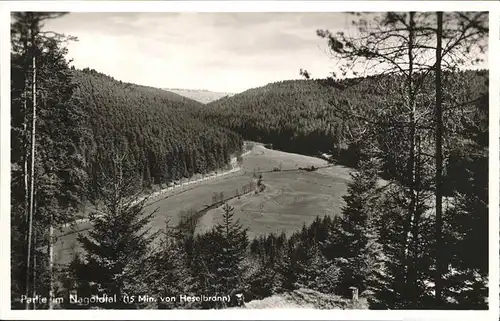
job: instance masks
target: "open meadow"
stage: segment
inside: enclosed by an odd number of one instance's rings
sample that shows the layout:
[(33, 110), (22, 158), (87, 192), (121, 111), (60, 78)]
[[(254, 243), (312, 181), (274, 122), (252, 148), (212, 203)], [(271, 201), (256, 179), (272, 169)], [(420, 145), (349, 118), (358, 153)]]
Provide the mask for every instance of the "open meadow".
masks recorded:
[[(257, 194), (251, 193), (229, 201), (228, 203), (235, 208), (234, 214), (243, 226), (249, 228), (249, 234), (250, 238), (263, 234), (274, 232), (279, 233), (283, 231), (288, 234), (297, 230), (304, 224), (308, 225), (318, 216), (340, 214), (343, 203), (342, 197), (346, 192), (350, 169), (340, 166), (334, 166), (310, 172), (298, 170), (299, 167), (324, 166), (329, 164), (322, 159), (267, 149), (260, 145), (256, 145), (252, 154), (244, 161), (244, 170), (251, 174), (255, 168), (262, 173), (262, 182), (266, 186), (265, 190)], [(198, 222), (196, 233), (203, 233), (222, 220), (223, 209), (219, 207), (206, 213)], [(281, 165), (281, 171), (269, 171)]]

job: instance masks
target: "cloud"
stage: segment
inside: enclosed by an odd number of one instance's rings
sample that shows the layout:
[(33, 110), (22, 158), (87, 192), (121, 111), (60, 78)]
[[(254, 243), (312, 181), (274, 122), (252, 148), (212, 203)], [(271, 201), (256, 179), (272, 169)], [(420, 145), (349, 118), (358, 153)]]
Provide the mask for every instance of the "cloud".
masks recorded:
[(326, 42), (315, 35), (318, 28), (339, 30), (348, 26), (348, 17), (342, 13), (160, 13), (106, 13), (78, 12), (47, 22), (46, 29), (77, 36), (80, 41), (69, 46), (69, 54), (78, 68), (90, 67), (124, 81), (159, 87), (188, 88), (200, 88), (225, 92), (236, 92), (275, 81), (299, 77), (299, 68), (306, 68), (316, 77), (324, 77), (330, 72), (331, 62), (325, 52)]

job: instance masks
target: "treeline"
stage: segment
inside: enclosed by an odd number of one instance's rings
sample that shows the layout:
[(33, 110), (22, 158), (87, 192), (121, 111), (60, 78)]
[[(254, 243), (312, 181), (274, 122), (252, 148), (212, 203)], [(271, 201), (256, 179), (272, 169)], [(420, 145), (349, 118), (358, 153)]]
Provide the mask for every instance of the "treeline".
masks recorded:
[(242, 134), (246, 139), (260, 142), (271, 143), (277, 148), (289, 151), (304, 153), (315, 153), (330, 150), (337, 134), (339, 123), (329, 104), (329, 90), (318, 83), (298, 80), (299, 81), (283, 81), (267, 85), (263, 87), (249, 90), (231, 97), (225, 97), (210, 103), (203, 110), (203, 116), (216, 121)]
[[(12, 135), (11, 266), (13, 307), (19, 308), (20, 295), (66, 296), (75, 289), (80, 296), (117, 294), (119, 301), (100, 308), (139, 308), (147, 305), (121, 301), (122, 297), (150, 294), (164, 296), (186, 294), (226, 295), (245, 291), (248, 300), (301, 288), (350, 297), (351, 286), (359, 289), (361, 296), (370, 302), (370, 308), (422, 308), (487, 309), (488, 273), (488, 94), (480, 72), (443, 72), (442, 82), (433, 76), (439, 72), (432, 64), (426, 77), (405, 69), (403, 75), (382, 76), (339, 82), (322, 81), (286, 82), (268, 88), (284, 86), (269, 104), (267, 90), (258, 89), (246, 105), (222, 105), (231, 97), (198, 112), (195, 103), (154, 89), (121, 83), (90, 70), (78, 72), (70, 69), (65, 58), (64, 35), (48, 35), (40, 31), (43, 20), (60, 15), (51, 13), (17, 13), (12, 26)], [(244, 228), (232, 219), (232, 209), (226, 205), (224, 222), (200, 237), (178, 227), (166, 227), (163, 237), (147, 228), (155, 212), (142, 216), (146, 200), (131, 202), (140, 188), (220, 166), (241, 147), (241, 136), (204, 123), (226, 125), (251, 139), (268, 141), (277, 135), (275, 146), (285, 148), (290, 140), (306, 153), (333, 149), (334, 154), (355, 164), (358, 170), (349, 187), (341, 218), (323, 218), (289, 237), (272, 235), (251, 242)], [(83, 199), (91, 200), (97, 213), (90, 216), (93, 230), (79, 238), (84, 252), (65, 269), (52, 266), (53, 229), (72, 218)], [(415, 27), (415, 13), (387, 13), (383, 25), (392, 29), (367, 35), (382, 38), (400, 31), (403, 55), (415, 46), (413, 35), (428, 39), (429, 26)], [(328, 35), (330, 45), (348, 58), (374, 57), (372, 40), (358, 50), (353, 41)], [(222, 308), (221, 301), (189, 305), (161, 301), (153, 302), (152, 307)], [(483, 14), (474, 13), (461, 24), (451, 23), (448, 28), (482, 28)], [(441, 173), (443, 164), (449, 198), (443, 198)], [(381, 172), (390, 177), (383, 188), (376, 183)], [(356, 48), (353, 53), (340, 48)], [(442, 89), (440, 100), (434, 93)], [(433, 115), (440, 108), (441, 118)], [(205, 122), (194, 119), (202, 115)]]
[[(93, 226), (88, 235), (79, 237), (83, 250), (82, 254), (76, 254), (72, 262), (59, 278), (60, 286), (57, 296), (68, 298), (70, 294), (86, 297), (97, 295), (118, 296), (118, 302), (82, 304), (72, 304), (67, 301), (56, 308), (77, 309), (99, 308), (104, 309), (132, 309), (145, 308), (168, 309), (203, 309), (226, 308), (236, 305), (235, 294), (244, 294), (246, 301), (265, 298), (272, 295), (305, 288), (325, 294), (339, 305), (330, 308), (368, 308), (364, 291), (360, 301), (353, 302), (350, 287), (357, 284), (346, 279), (344, 295), (339, 297), (341, 285), (340, 267), (335, 260), (340, 257), (332, 249), (335, 243), (340, 249), (348, 245), (358, 234), (344, 240), (325, 237), (331, 231), (340, 232), (344, 227), (339, 222), (347, 222), (347, 219), (318, 218), (310, 227), (306, 227), (289, 237), (272, 235), (251, 241), (245, 228), (234, 219), (233, 208), (226, 203), (223, 207), (223, 220), (207, 233), (195, 236), (193, 226), (186, 224), (175, 226), (166, 226), (164, 230), (154, 233), (148, 230), (149, 222), (154, 214), (142, 215), (143, 201), (131, 206), (129, 202), (123, 202), (120, 196), (133, 185), (135, 180), (129, 163), (118, 156), (115, 163), (116, 175), (103, 177), (99, 185), (100, 198), (107, 201), (100, 203), (99, 212), (105, 214), (90, 218)], [(194, 302), (180, 301), (180, 295), (195, 296), (231, 296), (231, 302), (210, 301)], [(140, 301), (138, 297), (147, 295), (157, 300), (147, 302)], [(259, 176), (256, 189), (262, 184)], [(177, 298), (165, 301), (159, 298)], [(121, 301), (124, 297), (128, 298), (127, 302)], [(325, 243), (327, 238), (333, 242)]]
[(201, 104), (175, 94), (158, 89), (121, 82), (90, 69), (78, 70), (71, 68), (66, 58), (67, 50), (65, 45), (73, 37), (43, 31), (44, 20), (58, 18), (65, 13), (50, 13), (25, 12), (13, 14), (11, 28), (12, 43), (11, 60), (11, 183), (12, 298), (17, 301), (22, 294), (32, 296), (38, 293), (50, 294), (54, 287), (54, 267), (52, 258), (54, 229), (65, 223), (72, 221), (84, 202), (97, 202), (98, 181), (104, 173), (116, 174), (114, 166), (116, 155), (127, 159), (136, 180), (135, 187), (126, 191), (133, 195), (154, 184), (162, 185), (198, 173), (207, 173), (227, 166), (232, 155), (237, 156), (243, 143), (240, 135), (223, 128), (196, 119), (191, 115)]

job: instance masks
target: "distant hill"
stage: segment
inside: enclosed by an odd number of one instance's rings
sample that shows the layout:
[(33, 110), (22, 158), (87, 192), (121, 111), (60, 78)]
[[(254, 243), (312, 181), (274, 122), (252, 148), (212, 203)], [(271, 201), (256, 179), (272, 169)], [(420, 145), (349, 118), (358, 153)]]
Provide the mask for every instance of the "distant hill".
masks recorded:
[(223, 97), (230, 97), (234, 95), (234, 93), (219, 92), (215, 92), (206, 90), (188, 89), (166, 88), (162, 89), (182, 96), (183, 96), (201, 103), (203, 104), (207, 104), (211, 102), (215, 101)]

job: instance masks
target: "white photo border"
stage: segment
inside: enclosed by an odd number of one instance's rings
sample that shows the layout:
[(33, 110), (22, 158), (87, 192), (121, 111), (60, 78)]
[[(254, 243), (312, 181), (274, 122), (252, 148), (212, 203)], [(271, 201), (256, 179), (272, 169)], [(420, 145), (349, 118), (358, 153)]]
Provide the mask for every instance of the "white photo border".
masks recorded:
[[(499, 137), (500, 75), (498, 54), (500, 54), (500, 3), (495, 1), (244, 1), (7, 1), (0, 3), (0, 184), (0, 270), (3, 274), (0, 283), (0, 319), (40, 319), (65, 320), (99, 319), (103, 320), (122, 319), (152, 320), (159, 319), (182, 320), (325, 320), (412, 320), (416, 321), (449, 320), (457, 321), (462, 320), (488, 321), (499, 320), (499, 202)], [(10, 11), (125, 12), (180, 12), (329, 12), (359, 11), (361, 7), (364, 12), (375, 11), (489, 11), (490, 34), (488, 52), (495, 55), (489, 55), (490, 112), (489, 117), (489, 259), (489, 310), (485, 311), (396, 310), (390, 311), (350, 310), (272, 309), (259, 310), (245, 309), (213, 310), (31, 310), (11, 310), (10, 289), (10, 83)]]

